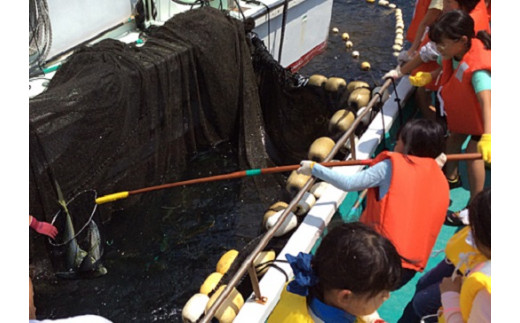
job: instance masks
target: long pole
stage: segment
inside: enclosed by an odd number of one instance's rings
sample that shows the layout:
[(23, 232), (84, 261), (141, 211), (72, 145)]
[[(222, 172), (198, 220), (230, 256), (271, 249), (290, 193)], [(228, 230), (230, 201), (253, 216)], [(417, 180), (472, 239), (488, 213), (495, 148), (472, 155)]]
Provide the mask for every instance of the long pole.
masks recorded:
[[(259, 175), (262, 174), (269, 174), (292, 171), (297, 169), (301, 166), (298, 164), (293, 165), (279, 166), (274, 167), (257, 169), (243, 170), (225, 174), (199, 178), (171, 183), (142, 188), (130, 191), (125, 191), (106, 195), (96, 199), (96, 204), (101, 204), (114, 201), (125, 198), (129, 196), (159, 190), (181, 186), (217, 181), (233, 179)], [(319, 164), (327, 167), (340, 166), (369, 165), (373, 159), (367, 159), (365, 160), (351, 160), (341, 161), (323, 162)], [(457, 154), (447, 155), (447, 160), (450, 161), (476, 159), (481, 159), (481, 154), (477, 153), (473, 153), (471, 154)]]

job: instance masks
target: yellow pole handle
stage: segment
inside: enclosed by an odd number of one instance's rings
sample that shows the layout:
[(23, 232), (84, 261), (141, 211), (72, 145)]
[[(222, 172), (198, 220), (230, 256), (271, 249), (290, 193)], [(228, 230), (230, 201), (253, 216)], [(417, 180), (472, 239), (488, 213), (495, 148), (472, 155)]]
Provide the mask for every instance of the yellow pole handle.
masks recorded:
[(129, 191), (125, 191), (121, 192), (110, 194), (95, 199), (96, 204), (102, 204), (113, 201), (126, 198), (129, 196)]

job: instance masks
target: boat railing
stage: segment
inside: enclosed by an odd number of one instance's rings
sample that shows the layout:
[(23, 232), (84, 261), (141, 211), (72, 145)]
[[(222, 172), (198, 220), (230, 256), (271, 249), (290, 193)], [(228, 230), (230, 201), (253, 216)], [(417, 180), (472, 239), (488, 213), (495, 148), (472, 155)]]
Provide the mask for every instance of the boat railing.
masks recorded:
[[(316, 182), (316, 178), (311, 177), (291, 201), (273, 226), (269, 229), (258, 243), (254, 250), (250, 253), (230, 280), (222, 292), (216, 299), (203, 316), (200, 322), (210, 322), (218, 309), (236, 286), (240, 283), (242, 278), (247, 271), (249, 274), (256, 302), (265, 303), (266, 299), (262, 295), (260, 290), (258, 277), (254, 265), (254, 261), (258, 254), (263, 251), (274, 235), (292, 211), (298, 204), (305, 194), (312, 186)], [(330, 162), (345, 144), (350, 139), (351, 152), (350, 157), (356, 159), (355, 130), (365, 116), (370, 113), (379, 101), (381, 101), (382, 93), (395, 81), (389, 78), (384, 81), (379, 90), (371, 99), (362, 113), (356, 117), (354, 121), (347, 131), (341, 136), (323, 162)]]

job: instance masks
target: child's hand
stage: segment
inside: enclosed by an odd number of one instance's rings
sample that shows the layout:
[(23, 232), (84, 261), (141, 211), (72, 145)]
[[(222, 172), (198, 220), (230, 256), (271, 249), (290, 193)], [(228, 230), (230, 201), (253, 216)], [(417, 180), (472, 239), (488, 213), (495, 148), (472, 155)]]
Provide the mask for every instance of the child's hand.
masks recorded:
[(453, 281), (451, 277), (444, 277), (439, 287), (441, 292), (441, 294), (447, 292), (452, 291), (460, 293), (462, 282), (462, 276), (459, 275), (455, 276)]
[(435, 159), (435, 160), (441, 169), (442, 169), (447, 160), (447, 156), (443, 153), (440, 153)]
[(314, 161), (304, 160), (300, 162), (300, 166), (302, 167), (298, 168), (297, 173), (309, 176), (312, 174), (312, 169), (315, 163)]

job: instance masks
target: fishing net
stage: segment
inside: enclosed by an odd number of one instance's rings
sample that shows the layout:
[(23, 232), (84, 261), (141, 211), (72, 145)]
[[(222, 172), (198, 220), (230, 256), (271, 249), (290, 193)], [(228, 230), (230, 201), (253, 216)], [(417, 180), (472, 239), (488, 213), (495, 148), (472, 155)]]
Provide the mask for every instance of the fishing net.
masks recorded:
[[(205, 7), (177, 15), (160, 27), (156, 27), (141, 35), (145, 42), (143, 46), (107, 39), (93, 45), (79, 47), (60, 68), (50, 82), (47, 90), (30, 100), (29, 122), (30, 134), (30, 213), (51, 222), (57, 208), (56, 182), (67, 200), (84, 191), (95, 189), (103, 194), (129, 190), (185, 179), (190, 161), (199, 152), (217, 147), (226, 141), (236, 144), (236, 158), (240, 169), (259, 168), (294, 163), (307, 158), (308, 148), (315, 138), (326, 134), (328, 119), (338, 107), (339, 97), (332, 97), (321, 88), (306, 86), (306, 77), (291, 73), (279, 65), (269, 54), (259, 39), (251, 33), (248, 37), (243, 23), (213, 8)], [(239, 199), (249, 201), (239, 205), (237, 221), (235, 225), (244, 237), (244, 244), (261, 231), (262, 212), (274, 201), (290, 197), (283, 188), (286, 174), (258, 176), (244, 182)], [(140, 201), (140, 195), (105, 205), (98, 224), (109, 221), (114, 211), (127, 208)], [(221, 173), (217, 166), (209, 167), (208, 174)], [(85, 210), (93, 210), (94, 199), (84, 205)]]

